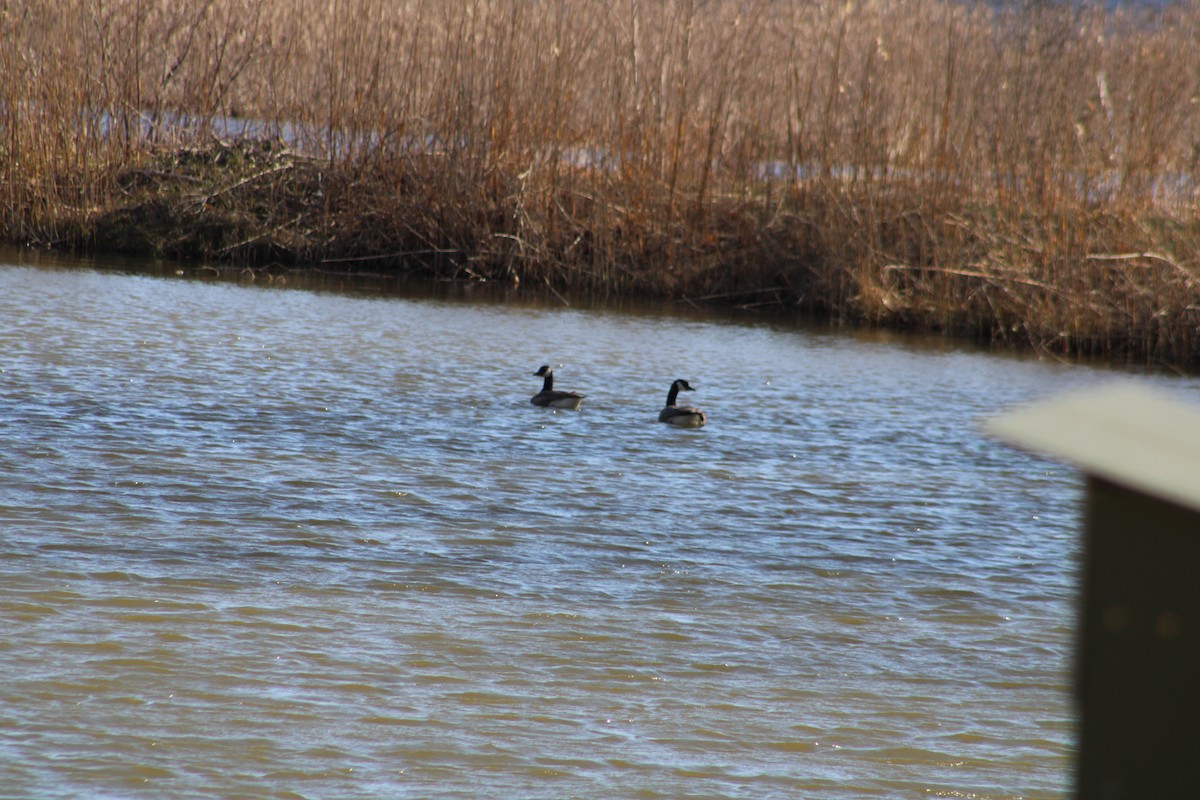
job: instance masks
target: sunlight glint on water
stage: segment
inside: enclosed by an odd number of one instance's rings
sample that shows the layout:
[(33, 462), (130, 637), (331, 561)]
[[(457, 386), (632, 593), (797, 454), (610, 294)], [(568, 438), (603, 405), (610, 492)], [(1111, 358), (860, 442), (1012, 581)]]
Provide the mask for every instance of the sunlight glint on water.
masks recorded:
[[(71, 270), (0, 268), (0, 573), (0, 793), (16, 797), (913, 797), (1050, 798), (1067, 792), (1074, 739), (1068, 691), (1076, 554), (1077, 480), (1070, 471), (1016, 453), (977, 435), (979, 421), (1007, 406), (1107, 378), (1103, 373), (947, 348), (922, 349), (764, 324), (414, 298), (378, 299)], [(673, 430), (654, 421), (673, 377), (689, 378), (711, 423), (700, 431)], [(549, 412), (528, 405), (540, 363), (554, 363), (559, 386), (588, 394), (581, 412)]]

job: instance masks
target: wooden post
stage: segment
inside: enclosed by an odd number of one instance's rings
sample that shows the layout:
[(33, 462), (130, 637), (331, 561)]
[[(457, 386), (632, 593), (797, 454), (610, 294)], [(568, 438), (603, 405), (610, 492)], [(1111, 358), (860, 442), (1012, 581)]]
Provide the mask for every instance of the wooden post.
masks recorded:
[(1010, 414), (988, 423), (988, 431), (1017, 445), (1047, 453), (1079, 466), (1088, 474), (1083, 545), (1082, 597), (1075, 682), (1080, 718), (1076, 796), (1088, 800), (1132, 800), (1136, 798), (1200, 796), (1200, 412), (1139, 389), (1116, 388), (1060, 400)]

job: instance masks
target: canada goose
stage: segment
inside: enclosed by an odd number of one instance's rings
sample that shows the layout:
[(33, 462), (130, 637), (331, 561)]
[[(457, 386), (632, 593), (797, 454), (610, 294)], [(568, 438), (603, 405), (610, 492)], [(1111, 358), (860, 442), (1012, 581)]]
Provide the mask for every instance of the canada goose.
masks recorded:
[(706, 425), (706, 414), (699, 409), (688, 406), (675, 406), (679, 390), (694, 391), (685, 379), (677, 379), (671, 384), (665, 406), (659, 414), (658, 420), (679, 427), (700, 427)]
[(553, 370), (547, 365), (543, 365), (533, 376), (544, 376), (543, 389), (533, 396), (530, 401), (535, 406), (577, 410), (585, 396), (575, 392), (557, 390), (553, 390)]

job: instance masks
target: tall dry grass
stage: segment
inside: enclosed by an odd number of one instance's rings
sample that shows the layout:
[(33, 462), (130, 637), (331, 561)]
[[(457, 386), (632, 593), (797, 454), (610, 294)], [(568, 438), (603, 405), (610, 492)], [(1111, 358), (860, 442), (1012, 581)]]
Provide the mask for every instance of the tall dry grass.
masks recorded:
[[(1005, 10), (945, 0), (830, 2), (766, 0), (200, 0), (184, 4), (156, 0), (9, 0), (0, 6), (0, 223), (9, 239), (35, 242), (113, 242), (96, 225), (115, 219), (145, 223), (146, 209), (165, 210), (172, 226), (214, 209), (260, 221), (198, 255), (426, 269), (596, 292), (629, 292), (809, 307), (851, 320), (966, 332), (1062, 352), (1093, 352), (1188, 364), (1200, 361), (1200, 228), (1195, 215), (1200, 153), (1200, 4), (1190, 0), (1156, 12), (1029, 2)], [(226, 178), (190, 172), (178, 154), (203, 152), (213, 137), (213, 122), (252, 120), (254, 137), (283, 139), (295, 157), (253, 162)], [(173, 176), (176, 195), (145, 195)]]

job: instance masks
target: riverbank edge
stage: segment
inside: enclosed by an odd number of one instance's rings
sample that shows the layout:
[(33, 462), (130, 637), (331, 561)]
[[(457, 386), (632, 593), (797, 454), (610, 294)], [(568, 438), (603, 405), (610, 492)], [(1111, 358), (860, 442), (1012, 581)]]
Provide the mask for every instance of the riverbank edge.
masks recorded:
[(645, 198), (635, 206), (612, 178), (584, 170), (539, 185), (515, 165), (454, 163), (434, 155), (398, 158), (355, 168), (298, 155), (275, 140), (244, 139), (151, 149), (132, 163), (115, 164), (97, 173), (87, 187), (73, 186), (74, 202), (55, 203), (2, 234), (12, 244), (76, 252), (173, 259), (222, 270), (282, 272), (306, 270), (404, 275), (459, 281), (498, 281), (573, 295), (659, 299), (772, 313), (800, 313), (844, 324), (935, 333), (1063, 357), (1189, 370), (1200, 366), (1200, 281), (1195, 267), (1172, 253), (1200, 253), (1200, 226), (1148, 209), (1130, 213), (1078, 203), (1035, 211), (1006, 208), (899, 180), (794, 182), (754, 197), (712, 195), (704, 205), (685, 209), (672, 198)]

